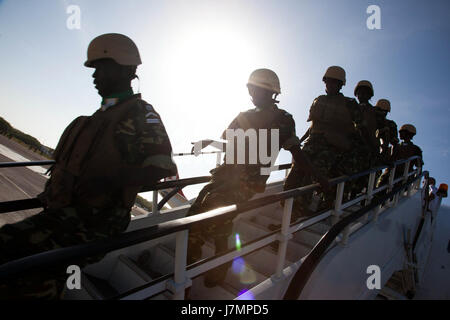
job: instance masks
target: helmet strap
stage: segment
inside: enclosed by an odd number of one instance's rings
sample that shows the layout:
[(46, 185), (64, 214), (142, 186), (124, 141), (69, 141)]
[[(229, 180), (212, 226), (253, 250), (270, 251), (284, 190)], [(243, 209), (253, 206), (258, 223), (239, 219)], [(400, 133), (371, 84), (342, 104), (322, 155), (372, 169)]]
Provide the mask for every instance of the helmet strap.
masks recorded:
[(279, 103), (278, 99), (277, 101), (276, 99), (278, 95), (278, 93), (274, 93), (274, 96), (272, 98), (272, 102), (275, 103)]
[(137, 92), (135, 93), (139, 94), (140, 92), (140, 81), (139, 77), (135, 74), (133, 78), (132, 79), (132, 80), (137, 79)]

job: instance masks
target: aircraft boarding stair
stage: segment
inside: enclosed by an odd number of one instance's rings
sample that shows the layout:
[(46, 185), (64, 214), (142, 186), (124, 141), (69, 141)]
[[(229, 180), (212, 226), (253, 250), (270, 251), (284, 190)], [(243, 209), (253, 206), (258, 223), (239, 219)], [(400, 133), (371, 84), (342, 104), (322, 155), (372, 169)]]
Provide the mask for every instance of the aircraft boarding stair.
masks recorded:
[[(431, 244), (435, 218), (439, 207), (434, 205), (435, 211), (430, 213), (424, 210), (423, 191), (419, 186), (422, 174), (420, 170), (409, 173), (394, 181), (393, 176), (386, 187), (374, 190), (373, 186), (376, 170), (371, 170), (367, 192), (348, 202), (343, 202), (344, 183), (356, 177), (336, 177), (337, 190), (334, 208), (289, 224), (293, 196), (317, 188), (317, 184), (282, 193), (282, 181), (271, 183), (264, 192), (248, 202), (253, 205), (239, 213), (239, 207), (222, 208), (222, 213), (209, 212), (197, 216), (198, 221), (217, 214), (237, 212), (232, 235), (229, 240), (229, 251), (215, 256), (213, 243), (209, 240), (203, 247), (202, 260), (185, 268), (187, 231), (180, 228), (157, 237), (148, 236), (145, 240), (110, 252), (99, 262), (83, 268), (82, 290), (66, 290), (65, 299), (180, 299), (184, 297), (185, 287), (190, 287), (189, 299), (213, 299), (217, 300), (244, 299), (401, 299), (413, 294), (416, 282), (420, 281)], [(171, 223), (193, 223), (184, 218), (190, 205), (183, 205), (172, 209), (140, 216), (133, 218), (124, 237), (139, 230), (149, 230), (149, 234)], [(224, 281), (219, 287), (207, 288), (203, 282), (204, 272), (228, 261), (233, 262)], [(374, 290), (368, 287), (368, 267), (374, 265), (381, 269), (381, 287)], [(379, 203), (373, 199), (375, 192), (390, 191), (397, 182), (406, 184)], [(285, 207), (281, 207), (279, 199), (285, 199)], [(273, 226), (281, 224), (281, 228), (275, 230)], [(415, 180), (405, 181), (415, 175)], [(259, 205), (261, 199), (265, 204)]]

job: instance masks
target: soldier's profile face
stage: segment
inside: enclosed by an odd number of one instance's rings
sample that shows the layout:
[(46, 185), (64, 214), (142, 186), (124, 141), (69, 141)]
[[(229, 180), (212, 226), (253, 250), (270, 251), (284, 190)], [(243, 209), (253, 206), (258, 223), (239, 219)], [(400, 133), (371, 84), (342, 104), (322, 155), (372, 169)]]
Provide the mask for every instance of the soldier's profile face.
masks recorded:
[(343, 84), (341, 80), (330, 78), (325, 78), (324, 80), (326, 87), (326, 92), (331, 95), (335, 95), (338, 94), (341, 89)]
[(362, 86), (358, 88), (357, 95), (359, 102), (368, 102), (371, 97), (372, 97), (372, 93), (370, 88)]
[(95, 72), (91, 75), (94, 79), (93, 83), (101, 96), (104, 97), (109, 95), (113, 93), (117, 90), (118, 83), (121, 83), (122, 77), (121, 66), (111, 59), (100, 59), (92, 62), (92, 66), (95, 68)]
[(247, 87), (248, 87), (248, 91), (250, 96), (252, 97), (252, 101), (255, 106), (265, 106), (269, 104), (272, 104), (273, 100), (272, 99), (273, 93), (266, 89), (255, 86), (249, 84)]
[(413, 135), (409, 132), (405, 130), (400, 130), (399, 133), (401, 139), (404, 140), (411, 140), (413, 137)]

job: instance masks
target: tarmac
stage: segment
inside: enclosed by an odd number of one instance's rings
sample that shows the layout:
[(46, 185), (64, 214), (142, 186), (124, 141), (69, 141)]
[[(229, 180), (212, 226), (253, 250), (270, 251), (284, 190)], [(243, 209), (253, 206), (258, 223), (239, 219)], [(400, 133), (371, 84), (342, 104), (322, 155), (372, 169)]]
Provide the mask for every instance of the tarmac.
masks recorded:
[[(35, 198), (43, 189), (48, 178), (26, 167), (13, 167), (11, 168), (0, 168), (0, 202), (24, 199)], [(31, 161), (35, 161), (50, 160), (35, 153), (24, 146), (0, 134), (0, 144), (17, 153), (21, 156)], [(0, 214), (0, 227), (5, 224), (15, 223), (35, 214), (39, 213), (43, 209), (33, 209)], [(0, 153), (0, 162), (14, 162), (14, 160)], [(47, 168), (50, 166), (45, 166), (43, 167)]]
[[(43, 191), (46, 182), (49, 177), (35, 171), (27, 167), (12, 167), (10, 168), (0, 168), (0, 202), (24, 199), (34, 198)], [(0, 162), (13, 162), (22, 157), (30, 161), (36, 161), (49, 160), (24, 146), (0, 134), (0, 145), (5, 147), (17, 154), (15, 156), (9, 155), (9, 157), (1, 153), (4, 148), (0, 148)], [(4, 225), (18, 222), (26, 218), (36, 214), (42, 211), (42, 209), (31, 209), (26, 210), (0, 214), (0, 227)], [(148, 212), (138, 207), (133, 207), (131, 214), (135, 216), (146, 214)], [(49, 166), (41, 166), (44, 168), (49, 168)]]

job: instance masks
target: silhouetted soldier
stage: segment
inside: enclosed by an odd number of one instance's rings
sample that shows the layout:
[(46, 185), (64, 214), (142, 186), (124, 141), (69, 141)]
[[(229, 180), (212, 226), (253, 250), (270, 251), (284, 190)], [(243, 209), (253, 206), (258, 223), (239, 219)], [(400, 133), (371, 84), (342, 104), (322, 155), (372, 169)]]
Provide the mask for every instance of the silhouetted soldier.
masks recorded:
[[(40, 198), (45, 208), (43, 212), (17, 223), (3, 226), (0, 230), (0, 264), (26, 256), (58, 248), (71, 246), (114, 236), (126, 230), (130, 220), (130, 210), (138, 193), (144, 185), (152, 185), (162, 178), (176, 174), (176, 167), (172, 159), (172, 151), (170, 141), (160, 117), (153, 107), (141, 99), (141, 94), (133, 94), (130, 83), (136, 76), (136, 69), (141, 62), (138, 50), (132, 40), (122, 34), (104, 34), (94, 39), (89, 46), (85, 66), (95, 68), (93, 75), (95, 86), (103, 99), (100, 108), (93, 115), (77, 117), (66, 129), (62, 135), (54, 153), (56, 163), (51, 169), (51, 175)], [(58, 298), (64, 286), (67, 266), (61, 265), (30, 273), (1, 287), (1, 298)], [(98, 261), (102, 257), (92, 257), (77, 263), (80, 267), (87, 262)]]
[[(326, 95), (321, 95), (314, 100), (310, 109), (308, 120), (312, 122), (309, 130), (310, 134), (302, 149), (311, 161), (314, 167), (318, 169), (321, 174), (329, 178), (357, 173), (368, 156), (359, 150), (363, 140), (361, 130), (363, 126), (363, 118), (361, 110), (356, 100), (344, 96), (340, 91), (346, 80), (345, 70), (338, 66), (330, 66), (322, 77), (326, 87)], [(304, 174), (301, 167), (295, 163), (285, 182), (284, 189), (286, 190), (308, 185), (314, 182), (315, 178), (308, 174)], [(311, 193), (295, 198), (294, 204), (293, 219), (313, 214), (316, 210), (310, 206), (311, 200)], [(335, 192), (331, 190), (315, 197), (321, 197), (320, 209), (330, 207), (335, 197)], [(351, 183), (347, 183), (347, 188), (351, 190), (355, 186)]]
[[(278, 108), (276, 97), (280, 92), (280, 85), (278, 77), (271, 69), (257, 69), (250, 75), (247, 87), (255, 108), (241, 113), (233, 120), (228, 129), (234, 132), (238, 130), (255, 130), (257, 139), (253, 141), (254, 145), (245, 144), (245, 163), (241, 164), (238, 161), (238, 153), (244, 151), (235, 148), (232, 161), (226, 155), (224, 164), (212, 170), (211, 182), (202, 189), (188, 212), (189, 216), (224, 206), (241, 203), (249, 199), (257, 193), (264, 192), (269, 175), (260, 173), (262, 169), (268, 168), (271, 164), (262, 164), (259, 154), (260, 139), (259, 130), (266, 130), (267, 136), (267, 150), (271, 150), (271, 130), (279, 130), (279, 137), (277, 154), (282, 147), (291, 152), (296, 162), (309, 174), (316, 175), (308, 160), (303, 154), (300, 148), (300, 143), (295, 131), (295, 123), (291, 115), (284, 110)], [(217, 218), (214, 222), (194, 225), (189, 233), (188, 256), (188, 265), (200, 260), (202, 253), (202, 247), (207, 237), (212, 237), (214, 241), (216, 254), (228, 250), (228, 239), (232, 232), (232, 218)], [(226, 276), (230, 263), (227, 263), (208, 272), (205, 277), (204, 282), (207, 287), (212, 287), (221, 283)], [(251, 154), (252, 146), (257, 153), (257, 163), (251, 164), (248, 159), (255, 155)], [(318, 180), (327, 188), (327, 181), (319, 175)], [(234, 137), (234, 147), (238, 146), (237, 137)], [(225, 131), (221, 138), (228, 138)]]
[[(408, 173), (412, 172), (415, 168), (422, 167), (424, 163), (422, 157), (422, 150), (416, 145), (411, 141), (416, 134), (416, 128), (410, 124), (406, 124), (401, 127), (400, 132), (400, 137), (403, 141), (395, 148), (390, 160), (391, 163), (400, 160), (409, 158), (415, 156), (420, 156), (420, 159), (415, 159), (410, 162)], [(392, 169), (386, 169), (385, 171), (379, 179), (377, 185), (379, 187), (387, 183), (391, 170)], [(400, 177), (404, 174), (405, 164), (399, 164), (395, 169), (394, 180)], [(412, 180), (415, 177), (409, 177), (408, 181)]]

